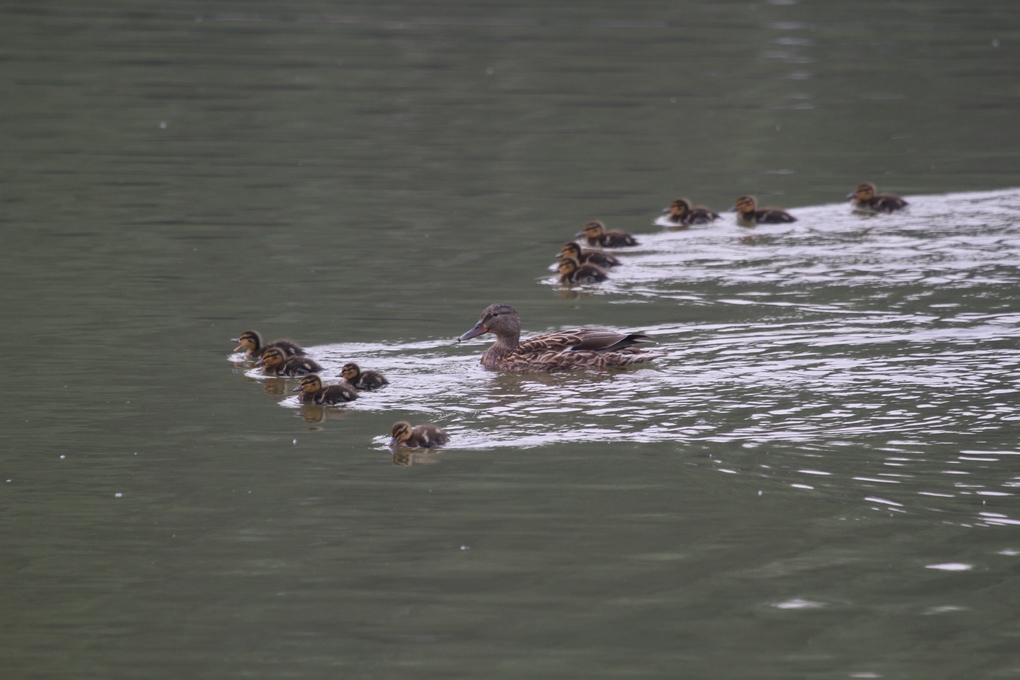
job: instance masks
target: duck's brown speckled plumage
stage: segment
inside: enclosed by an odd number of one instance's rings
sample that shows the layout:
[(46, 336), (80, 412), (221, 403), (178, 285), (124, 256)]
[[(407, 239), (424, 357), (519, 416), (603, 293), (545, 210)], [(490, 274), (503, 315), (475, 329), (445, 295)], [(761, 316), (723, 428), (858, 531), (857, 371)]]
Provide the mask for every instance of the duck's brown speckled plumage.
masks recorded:
[(753, 226), (759, 224), (768, 224), (791, 223), (797, 221), (795, 217), (782, 209), (771, 207), (757, 208), (756, 197), (749, 195), (738, 197), (731, 211), (737, 211), (737, 224), (741, 226)]
[(240, 344), (234, 349), (235, 353), (244, 349), (247, 359), (255, 360), (261, 357), (265, 349), (272, 347), (277, 347), (284, 351), (287, 356), (305, 356), (305, 351), (301, 346), (287, 339), (280, 339), (264, 344), (260, 333), (254, 330), (246, 330), (237, 338), (231, 340)]
[(356, 363), (346, 363), (341, 370), (341, 375), (347, 383), (360, 390), (370, 390), (377, 389), (389, 384), (389, 381), (379, 372), (372, 370), (362, 371)]
[(610, 253), (600, 250), (590, 250), (584, 249), (577, 243), (572, 241), (564, 244), (559, 254), (556, 255), (557, 258), (568, 257), (572, 257), (582, 264), (593, 264), (603, 268), (609, 268), (617, 266), (621, 264), (620, 260)]
[(669, 207), (662, 211), (668, 214), (669, 221), (679, 226), (684, 226), (708, 224), (715, 220), (719, 219), (720, 215), (709, 208), (705, 206), (692, 206), (691, 202), (685, 198), (678, 198), (673, 201)]
[(572, 257), (563, 257), (558, 265), (559, 279), (559, 284), (575, 284), (594, 283), (604, 281), (608, 278), (607, 273), (602, 268), (590, 263), (582, 264)]
[(531, 372), (548, 372), (619, 367), (648, 362), (660, 356), (632, 345), (653, 342), (642, 333), (625, 334), (609, 330), (586, 328), (567, 330), (543, 334), (520, 343), (521, 324), (518, 314), (511, 306), (504, 304), (493, 304), (484, 311), (478, 323), (457, 340), (463, 341), (490, 332), (496, 335), (496, 341), (482, 356), (481, 363), (488, 369), (522, 373)]
[(300, 392), (299, 398), (302, 403), (311, 403), (325, 405), (344, 403), (358, 399), (358, 392), (349, 385), (343, 383), (324, 387), (320, 377), (316, 374), (310, 374), (303, 377), (299, 386), (292, 391)]
[(404, 420), (394, 424), (391, 431), (390, 447), (423, 448), (430, 448), (446, 444), (450, 439), (449, 435), (436, 425), (432, 424), (426, 424), (414, 426)]
[(299, 376), (322, 371), (323, 369), (318, 363), (308, 357), (298, 356), (288, 357), (282, 348), (276, 347), (268, 347), (263, 350), (262, 356), (255, 365), (263, 367), (263, 374), (274, 376)]
[(589, 246), (615, 247), (632, 246), (638, 245), (637, 240), (630, 233), (617, 230), (606, 230), (604, 224), (600, 221), (595, 220), (585, 224), (582, 230), (576, 234), (576, 236), (585, 238)]
[(870, 182), (863, 182), (854, 191), (847, 195), (847, 199), (852, 199), (851, 203), (855, 211), (872, 213), (877, 212), (892, 212), (900, 210), (910, 204), (897, 195), (885, 193), (878, 193), (875, 185)]

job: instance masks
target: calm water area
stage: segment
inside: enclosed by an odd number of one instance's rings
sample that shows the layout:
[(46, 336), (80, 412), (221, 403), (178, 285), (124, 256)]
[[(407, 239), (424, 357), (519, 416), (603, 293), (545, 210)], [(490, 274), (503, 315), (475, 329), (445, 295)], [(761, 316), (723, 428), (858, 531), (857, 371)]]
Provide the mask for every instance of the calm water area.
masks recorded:
[[(0, 332), (7, 357), (0, 456), (0, 673), (3, 678), (1020, 678), (1020, 12), (1014, 0), (851, 1), (419, 2), (8, 0), (0, 4), (0, 230)], [(493, 301), (515, 306), (527, 335), (584, 325), (649, 333), (662, 357), (651, 365), (621, 371), (519, 376), (486, 372), (477, 362), (493, 336), (455, 343)], [(346, 361), (384, 372), (392, 384), (343, 407), (300, 406), (290, 380), (266, 377), (231, 351), (246, 328), (302, 342), (333, 382)], [(553, 255), (590, 219), (638, 235), (607, 283), (568, 287), (557, 284)], [(723, 211), (745, 192), (794, 213), (797, 223), (739, 228), (730, 213), (713, 225), (674, 231), (655, 222), (678, 195)], [(400, 419), (443, 424), (453, 438), (439, 453), (389, 451), (389, 428)], [(867, 179), (911, 202), (904, 213), (855, 215), (843, 196)]]

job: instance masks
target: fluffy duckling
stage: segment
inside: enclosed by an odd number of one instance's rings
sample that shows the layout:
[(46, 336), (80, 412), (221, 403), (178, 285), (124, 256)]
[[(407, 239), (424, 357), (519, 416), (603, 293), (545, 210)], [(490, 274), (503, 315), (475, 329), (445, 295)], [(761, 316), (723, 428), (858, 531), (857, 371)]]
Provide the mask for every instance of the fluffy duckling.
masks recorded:
[(558, 265), (559, 279), (559, 283), (564, 285), (574, 283), (594, 283), (604, 281), (608, 278), (607, 273), (599, 266), (592, 264), (582, 264), (572, 257), (563, 257)]
[(358, 398), (358, 394), (356, 390), (345, 384), (340, 384), (328, 386), (324, 386), (319, 375), (313, 373), (306, 375), (302, 378), (298, 387), (294, 388), (293, 392), (300, 392), (300, 402), (308, 404), (334, 404), (350, 402)]
[(667, 220), (676, 225), (688, 226), (695, 225), (708, 224), (715, 220), (719, 219), (720, 215), (709, 208), (705, 206), (699, 206), (693, 207), (690, 201), (685, 198), (678, 198), (673, 201), (669, 207), (663, 210), (663, 213), (668, 214)]
[(276, 347), (265, 347), (261, 358), (256, 362), (256, 366), (263, 366), (263, 374), (273, 376), (299, 376), (322, 371), (323, 369), (318, 363), (308, 357), (296, 356), (288, 357), (282, 348)]
[(847, 199), (853, 199), (851, 203), (856, 211), (872, 213), (881, 212), (892, 212), (900, 210), (909, 205), (905, 200), (896, 195), (884, 193), (878, 193), (875, 185), (870, 182), (863, 182), (855, 190), (847, 195)]
[(737, 211), (737, 224), (741, 226), (754, 226), (758, 224), (767, 224), (790, 223), (798, 220), (787, 212), (779, 208), (769, 207), (758, 209), (755, 196), (747, 195), (738, 198), (730, 211)]
[(264, 350), (269, 347), (277, 347), (281, 349), (289, 356), (305, 356), (305, 350), (297, 344), (289, 340), (284, 339), (276, 340), (264, 345), (261, 335), (257, 331), (251, 330), (246, 330), (237, 338), (231, 340), (240, 344), (233, 350), (237, 352), (244, 349), (247, 358), (252, 360), (260, 358)]
[(346, 382), (352, 386), (360, 390), (370, 390), (377, 389), (389, 384), (388, 380), (380, 373), (374, 370), (362, 371), (356, 363), (346, 363), (341, 370), (341, 375)]
[(393, 447), (420, 448), (429, 448), (446, 444), (449, 440), (450, 436), (435, 424), (426, 424), (414, 426), (404, 420), (394, 424), (391, 431), (392, 436), (388, 446)]
[(581, 264), (592, 264), (604, 268), (614, 267), (620, 264), (620, 260), (611, 254), (600, 250), (583, 250), (580, 245), (572, 241), (564, 244), (560, 253), (555, 256), (558, 258), (567, 257), (571, 257), (575, 259)]
[(648, 362), (660, 356), (631, 345), (653, 342), (642, 333), (625, 334), (609, 330), (586, 328), (560, 331), (539, 335), (520, 343), (521, 324), (517, 311), (507, 304), (494, 304), (485, 309), (477, 324), (457, 340), (464, 341), (486, 333), (496, 334), (496, 341), (482, 356), (481, 362), (487, 369), (524, 373), (608, 368)]
[(584, 237), (589, 246), (615, 247), (639, 245), (631, 233), (617, 230), (605, 230), (605, 225), (600, 221), (591, 221), (584, 225), (583, 230), (575, 235), (578, 237)]

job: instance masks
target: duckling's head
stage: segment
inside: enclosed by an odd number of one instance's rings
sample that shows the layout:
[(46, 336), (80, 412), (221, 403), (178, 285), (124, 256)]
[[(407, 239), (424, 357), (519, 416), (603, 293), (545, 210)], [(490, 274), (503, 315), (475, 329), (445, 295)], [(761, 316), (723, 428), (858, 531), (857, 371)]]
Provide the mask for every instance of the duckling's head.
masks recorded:
[(341, 370), (341, 375), (345, 380), (352, 381), (357, 379), (361, 372), (359, 366), (355, 363), (346, 363)]
[(580, 256), (582, 251), (580, 245), (572, 241), (571, 242), (565, 243), (561, 249), (560, 253), (556, 256), (557, 258), (568, 257), (578, 259)]
[(490, 306), (484, 310), (478, 323), (470, 330), (459, 337), (458, 341), (467, 340), (489, 332), (493, 333), (500, 337), (510, 336), (519, 339), (520, 333), (520, 319), (515, 309), (506, 304), (498, 303)]
[(322, 389), (322, 382), (320, 378), (317, 374), (308, 374), (302, 378), (298, 387), (294, 388), (294, 392), (316, 393)]
[(411, 437), (412, 429), (410, 423), (403, 421), (399, 421), (392, 426), (391, 435), (392, 436), (388, 446), (393, 447), (405, 442)]
[(877, 191), (876, 186), (872, 183), (866, 182), (860, 184), (852, 193), (848, 194), (847, 198), (855, 198), (857, 201), (866, 202), (873, 200)]
[(561, 277), (569, 276), (578, 270), (580, 265), (577, 259), (570, 257), (563, 257), (558, 266), (558, 272)]
[(673, 218), (681, 219), (691, 211), (692, 207), (690, 201), (685, 198), (676, 198), (664, 212), (668, 212)]
[(752, 213), (756, 211), (757, 207), (756, 197), (750, 195), (745, 195), (737, 198), (731, 211), (736, 211), (740, 213)]
[(597, 221), (592, 221), (585, 224), (581, 232), (577, 233), (578, 238), (582, 236), (588, 239), (599, 239), (604, 235), (605, 226), (602, 222), (595, 220)]
[(259, 333), (253, 330), (246, 330), (237, 338), (233, 338), (232, 342), (238, 342), (239, 346), (234, 349), (235, 353), (243, 349), (247, 352), (257, 352), (262, 346), (262, 339)]
[(260, 360), (255, 365), (263, 365), (267, 367), (274, 367), (283, 363), (287, 359), (285, 354), (279, 347), (269, 347), (264, 351)]

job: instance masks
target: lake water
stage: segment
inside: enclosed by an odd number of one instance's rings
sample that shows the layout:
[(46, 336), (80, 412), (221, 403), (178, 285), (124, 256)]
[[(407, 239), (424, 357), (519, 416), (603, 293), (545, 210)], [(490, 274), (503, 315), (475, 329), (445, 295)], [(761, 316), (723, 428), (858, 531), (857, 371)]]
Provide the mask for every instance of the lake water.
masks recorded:
[[(79, 3), (51, 1), (0, 6), (3, 146), (0, 275), (8, 363), (0, 476), (0, 655), (9, 678), (422, 678), (479, 677), (941, 678), (1020, 677), (1020, 398), (1020, 164), (1017, 75), (1020, 16), (1007, 0), (914, 3), (662, 2), (559, 4), (248, 2)], [(477, 362), (492, 336), (456, 344), (490, 302), (510, 302), (520, 313), (526, 335), (583, 325), (648, 332), (663, 356), (652, 365), (617, 372), (514, 376), (485, 372)], [(348, 360), (386, 373), (392, 385), (341, 408), (300, 406), (290, 392), (297, 382), (266, 377), (231, 353), (231, 339), (247, 328), (302, 342), (332, 380)], [(640, 242), (602, 285), (558, 286), (553, 254), (589, 219), (635, 232)], [(675, 231), (654, 223), (677, 195), (722, 211), (744, 192), (791, 211), (798, 222), (741, 229), (729, 214), (714, 225)], [(453, 437), (441, 452), (390, 452), (388, 429), (399, 419), (443, 424)], [(908, 199), (905, 213), (855, 215), (842, 197), (865, 179)]]

